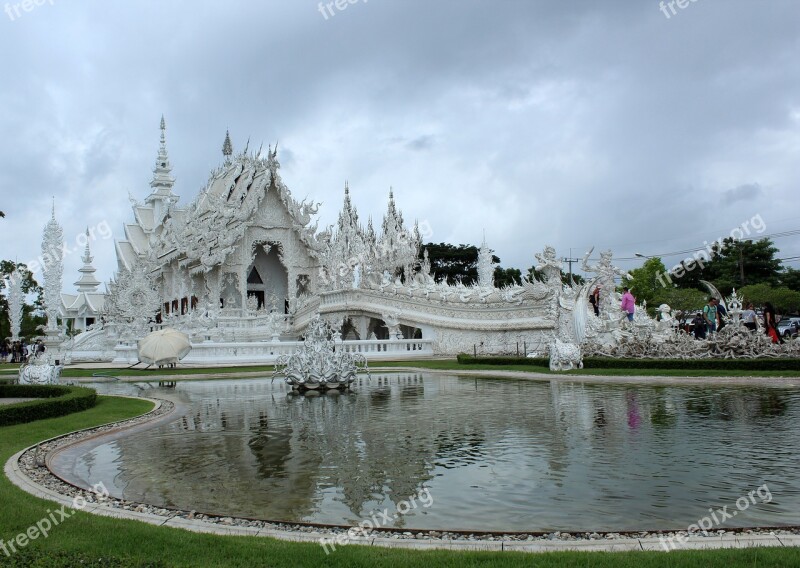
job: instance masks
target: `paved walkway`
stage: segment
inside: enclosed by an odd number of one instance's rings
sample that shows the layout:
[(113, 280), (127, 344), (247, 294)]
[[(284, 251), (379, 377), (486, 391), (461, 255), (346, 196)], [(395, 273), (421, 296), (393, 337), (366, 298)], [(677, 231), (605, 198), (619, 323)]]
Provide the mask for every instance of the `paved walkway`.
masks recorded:
[(0, 405), (8, 405), (37, 400), (37, 398), (0, 398)]

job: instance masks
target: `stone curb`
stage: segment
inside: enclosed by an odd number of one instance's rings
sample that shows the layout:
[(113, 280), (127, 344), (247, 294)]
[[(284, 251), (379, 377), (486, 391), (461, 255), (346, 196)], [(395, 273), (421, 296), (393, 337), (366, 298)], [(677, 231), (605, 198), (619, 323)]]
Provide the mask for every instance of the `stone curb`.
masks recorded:
[[(333, 551), (342, 546), (357, 545), (417, 550), (484, 551), (510, 551), (536, 553), (563, 551), (608, 552), (641, 551), (665, 551), (664, 546), (658, 538), (622, 538), (610, 540), (552, 541), (484, 540), (404, 539), (381, 536), (359, 537), (349, 539), (347, 544), (336, 544), (336, 534), (329, 533), (281, 530), (269, 527), (260, 528), (235, 526), (173, 516), (165, 516), (122, 509), (101, 503), (88, 503), (81, 511), (118, 519), (138, 521), (159, 526), (223, 536), (242, 536), (265, 537), (301, 543), (317, 543), (321, 545), (323, 540), (329, 543)], [(800, 547), (800, 535), (757, 535), (725, 534), (706, 537), (692, 537), (676, 549), (683, 550), (701, 550), (731, 548), (736, 549), (754, 547)], [(42, 443), (81, 431), (79, 430), (51, 438), (30, 446), (14, 454), (5, 464), (4, 473), (15, 486), (34, 496), (73, 508), (73, 499), (37, 484), (22, 471), (18, 463), (21, 455)], [(148, 400), (156, 404), (155, 411), (162, 405), (159, 400), (141, 397), (137, 400)], [(118, 428), (106, 431), (103, 435), (116, 432), (127, 427), (123, 425)]]

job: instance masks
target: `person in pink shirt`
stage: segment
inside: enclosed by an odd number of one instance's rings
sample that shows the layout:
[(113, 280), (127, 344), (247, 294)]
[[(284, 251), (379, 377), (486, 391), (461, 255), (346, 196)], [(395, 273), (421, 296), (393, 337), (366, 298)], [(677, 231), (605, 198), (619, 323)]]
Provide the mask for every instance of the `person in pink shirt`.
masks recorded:
[(628, 321), (633, 321), (634, 317), (635, 307), (635, 300), (628, 287), (624, 287), (623, 292), (621, 304), (621, 308), (627, 315)]

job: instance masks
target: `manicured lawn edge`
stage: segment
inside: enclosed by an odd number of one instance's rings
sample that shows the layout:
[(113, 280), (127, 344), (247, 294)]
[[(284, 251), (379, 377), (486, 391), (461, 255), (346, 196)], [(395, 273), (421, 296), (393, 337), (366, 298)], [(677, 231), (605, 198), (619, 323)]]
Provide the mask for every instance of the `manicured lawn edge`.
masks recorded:
[(5, 426), (29, 422), (40, 419), (61, 416), (91, 408), (96, 404), (97, 394), (94, 389), (82, 387), (51, 385), (18, 385), (0, 384), (0, 398), (40, 398), (40, 400), (29, 401), (11, 405), (0, 406), (0, 426)]

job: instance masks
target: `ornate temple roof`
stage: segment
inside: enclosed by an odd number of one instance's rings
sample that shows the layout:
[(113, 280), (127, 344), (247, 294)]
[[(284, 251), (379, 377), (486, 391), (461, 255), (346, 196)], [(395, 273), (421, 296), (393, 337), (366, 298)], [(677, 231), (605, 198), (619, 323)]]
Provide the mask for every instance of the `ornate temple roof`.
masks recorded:
[(176, 259), (193, 272), (202, 272), (222, 263), (231, 254), (249, 226), (265, 222), (258, 214), (265, 196), (274, 191), (284, 212), (271, 216), (271, 221), (296, 232), (313, 257), (325, 246), (316, 236), (316, 226), (309, 226), (319, 204), (296, 201), (280, 178), (277, 150), (270, 147), (264, 158), (260, 149), (256, 152), (243, 151), (235, 155), (228, 131), (223, 144), (223, 163), (210, 173), (207, 184), (190, 204), (182, 208), (175, 206), (179, 198), (173, 191), (174, 184), (166, 146), (165, 123), (162, 116), (160, 144), (151, 183), (152, 192), (143, 203), (133, 200), (134, 222), (124, 225), (125, 239), (116, 243), (119, 269), (130, 269), (140, 259), (146, 258), (159, 265)]

